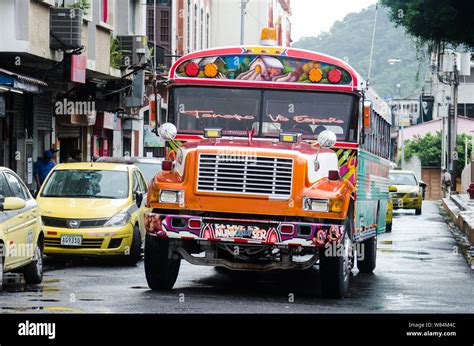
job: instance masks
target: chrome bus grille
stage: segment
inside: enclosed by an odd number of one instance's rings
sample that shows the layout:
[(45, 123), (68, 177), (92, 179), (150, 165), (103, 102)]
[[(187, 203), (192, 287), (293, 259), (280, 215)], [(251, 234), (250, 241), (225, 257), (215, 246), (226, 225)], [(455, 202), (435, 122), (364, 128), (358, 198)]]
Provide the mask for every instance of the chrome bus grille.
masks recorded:
[(289, 158), (262, 157), (260, 156), (234, 156), (230, 158), (225, 155), (211, 154), (200, 154), (199, 159), (197, 185), (197, 191), (210, 192), (241, 194), (266, 195), (270, 197), (281, 198), (287, 198), (291, 195), (293, 168), (293, 159)]

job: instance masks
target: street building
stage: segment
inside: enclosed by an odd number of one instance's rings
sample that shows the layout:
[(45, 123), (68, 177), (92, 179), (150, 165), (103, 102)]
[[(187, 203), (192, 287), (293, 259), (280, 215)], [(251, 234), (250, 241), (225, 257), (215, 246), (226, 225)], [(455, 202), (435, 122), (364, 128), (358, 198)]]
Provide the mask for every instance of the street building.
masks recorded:
[(77, 149), (82, 150), (82, 160), (90, 160), (95, 156), (122, 155), (125, 150), (133, 155), (140, 155), (143, 126), (138, 124), (139, 108), (143, 103), (143, 73), (135, 73), (144, 62), (145, 52), (126, 48), (127, 39), (145, 37), (146, 24), (145, 20), (146, 8), (139, 0), (124, 1), (92, 0), (80, 3), (72, 0), (61, 1), (57, 0), (23, 1), (6, 0), (0, 3), (0, 13), (2, 36), (0, 43), (0, 140), (1, 144), (0, 164), (14, 169), (30, 188), (34, 188), (32, 173), (33, 162), (42, 155), (43, 151), (52, 147), (59, 149), (56, 161), (63, 162)]

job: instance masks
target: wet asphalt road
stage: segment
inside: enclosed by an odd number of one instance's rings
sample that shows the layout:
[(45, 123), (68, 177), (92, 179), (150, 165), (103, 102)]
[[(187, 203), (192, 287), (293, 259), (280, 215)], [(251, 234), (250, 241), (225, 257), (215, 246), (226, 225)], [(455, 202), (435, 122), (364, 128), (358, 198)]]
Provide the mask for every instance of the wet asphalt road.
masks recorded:
[(212, 267), (195, 267), (183, 261), (177, 283), (173, 291), (162, 293), (149, 290), (144, 276), (143, 261), (135, 267), (123, 266), (101, 260), (78, 260), (64, 263), (47, 260), (44, 281), (42, 285), (30, 286), (13, 282), (16, 277), (10, 276), (4, 284), (4, 291), (0, 293), (0, 313), (31, 312), (141, 313), (320, 313), (351, 312), (474, 312), (474, 275), (464, 259), (439, 212), (438, 204), (434, 202), (424, 202), (422, 216), (415, 216), (413, 211), (395, 211), (392, 233), (380, 235), (378, 241), (377, 267), (373, 274), (361, 274), (354, 268), (348, 296), (342, 300), (323, 299), (320, 295), (318, 270), (314, 269), (307, 273), (242, 273), (231, 275), (219, 273)]

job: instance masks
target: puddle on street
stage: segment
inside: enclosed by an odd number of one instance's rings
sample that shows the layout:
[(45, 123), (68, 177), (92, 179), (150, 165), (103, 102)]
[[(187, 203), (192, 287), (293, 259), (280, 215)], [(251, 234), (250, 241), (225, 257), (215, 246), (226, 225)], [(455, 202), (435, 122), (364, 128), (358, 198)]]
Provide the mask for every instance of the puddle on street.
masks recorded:
[(58, 302), (61, 301), (57, 299), (53, 299), (43, 298), (45, 299), (40, 298), (36, 298), (34, 299), (29, 299), (29, 301), (46, 302)]
[(0, 310), (11, 311), (19, 312), (36, 311), (58, 312), (66, 312), (77, 313), (81, 313), (82, 311), (78, 309), (61, 306), (33, 306), (31, 307), (0, 307)]
[(421, 251), (406, 250), (402, 250), (387, 248), (377, 248), (377, 251), (383, 252), (387, 252), (392, 253), (392, 252), (397, 253), (407, 254), (418, 255), (422, 255), (420, 256), (426, 255), (430, 255), (430, 253)]

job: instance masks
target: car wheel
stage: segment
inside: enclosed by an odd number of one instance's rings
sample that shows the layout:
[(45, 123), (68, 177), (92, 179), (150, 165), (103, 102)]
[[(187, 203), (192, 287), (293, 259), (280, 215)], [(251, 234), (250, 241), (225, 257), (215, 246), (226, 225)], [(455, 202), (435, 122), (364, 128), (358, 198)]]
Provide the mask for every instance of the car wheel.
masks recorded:
[(149, 287), (153, 290), (171, 290), (177, 279), (180, 267), (181, 258), (175, 259), (169, 258), (169, 239), (165, 238), (158, 238), (147, 234), (145, 241), (145, 250), (144, 263), (146, 279)]
[(390, 222), (391, 223), (387, 223), (386, 226), (386, 232), (391, 232), (392, 230), (392, 223)]
[(38, 284), (42, 282), (43, 276), (43, 246), (42, 242), (38, 242), (37, 246), (35, 248), (33, 257), (31, 263), (27, 266), (25, 268), (23, 272), (25, 281), (28, 284)]
[(377, 235), (361, 242), (361, 249), (362, 253), (357, 257), (357, 267), (361, 273), (372, 273), (376, 266), (377, 242)]
[(0, 243), (0, 293), (2, 290), (3, 286), (3, 282), (4, 264), (3, 247), (3, 243)]
[(141, 260), (142, 256), (142, 244), (140, 231), (138, 226), (136, 225), (135, 224), (133, 232), (132, 243), (130, 247), (130, 251), (128, 255), (126, 253), (125, 258), (125, 263), (129, 265), (135, 265)]
[(419, 209), (415, 209), (415, 215), (421, 215), (422, 214), (422, 210), (420, 207)]

